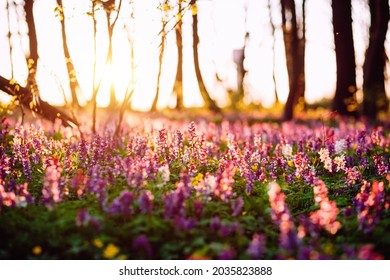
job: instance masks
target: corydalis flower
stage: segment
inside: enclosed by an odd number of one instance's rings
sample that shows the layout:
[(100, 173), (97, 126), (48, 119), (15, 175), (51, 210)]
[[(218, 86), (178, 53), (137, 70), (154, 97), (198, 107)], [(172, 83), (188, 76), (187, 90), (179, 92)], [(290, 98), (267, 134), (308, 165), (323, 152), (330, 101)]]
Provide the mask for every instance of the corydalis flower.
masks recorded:
[(135, 198), (134, 194), (127, 190), (124, 190), (118, 197), (114, 199), (114, 200), (110, 205), (108, 209), (108, 213), (116, 215), (120, 214), (126, 217), (129, 217), (134, 211), (133, 205), (132, 204)]
[(30, 194), (27, 189), (27, 183), (25, 183), (21, 185), (16, 185), (13, 189), (13, 191), (9, 190), (7, 191), (2, 180), (0, 180), (0, 211), (2, 205), (9, 207), (25, 207), (33, 202), (33, 198)]
[(346, 169), (347, 179), (346, 177), (347, 185), (350, 186), (354, 185), (362, 180), (362, 176), (360, 172), (355, 165), (354, 167), (350, 167)]
[(140, 195), (138, 200), (140, 209), (143, 214), (146, 214), (151, 212), (153, 208), (153, 203), (154, 197), (151, 191), (149, 190), (143, 191)]
[(242, 209), (244, 205), (244, 201), (241, 196), (231, 203), (231, 207), (233, 212), (232, 211), (232, 216), (234, 217), (240, 215), (242, 213)]
[(133, 249), (136, 251), (142, 251), (145, 253), (147, 257), (152, 257), (153, 253), (152, 247), (146, 235), (142, 234), (138, 236), (137, 236), (133, 243)]
[(88, 211), (89, 210), (84, 209), (80, 209), (77, 213), (75, 220), (77, 226), (80, 227), (86, 227), (91, 226), (97, 230), (98, 230), (101, 228), (102, 224), (100, 219), (96, 217), (91, 216)]
[(246, 251), (250, 257), (254, 259), (258, 259), (262, 258), (266, 251), (265, 248), (265, 236), (261, 234), (254, 234), (250, 243)]
[(384, 188), (384, 183), (375, 181), (371, 185), (369, 182), (365, 181), (361, 188), (361, 192), (356, 196), (355, 201), (355, 206), (357, 210), (358, 214), (358, 219), (360, 227), (363, 231), (365, 233), (371, 232), (374, 228), (378, 220), (382, 214), (385, 197)]
[(324, 164), (324, 167), (327, 171), (332, 172), (332, 160), (329, 155), (329, 150), (326, 148), (321, 148), (319, 153), (320, 157), (320, 161)]
[(161, 178), (164, 183), (169, 182), (170, 178), (170, 170), (168, 164), (165, 164), (160, 167), (159, 167), (158, 171), (161, 176)]
[(281, 234), (280, 235), (280, 246), (285, 250), (291, 253), (297, 248), (299, 243), (299, 239), (297, 236), (295, 226), (291, 216), (288, 208), (285, 202), (285, 195), (281, 192), (281, 188), (275, 181), (269, 184), (269, 189), (268, 193), (272, 216), (272, 220), (279, 226)]
[(309, 161), (303, 153), (300, 152), (293, 156), (293, 161), (296, 168), (295, 175), (298, 179), (304, 177), (309, 171)]
[(338, 156), (334, 158), (334, 162), (336, 165), (336, 172), (338, 172), (342, 170), (342, 171), (346, 170), (346, 165), (345, 156), (344, 154), (339, 156)]
[(335, 147), (334, 145), (335, 153), (338, 154), (342, 153), (344, 152), (346, 148), (346, 144), (344, 139), (340, 139), (335, 142)]
[(319, 179), (315, 181), (315, 187), (314, 185), (313, 190), (315, 197), (315, 203), (320, 206), (320, 209), (311, 213), (310, 214), (310, 218), (313, 223), (317, 225), (322, 227), (330, 233), (335, 234), (341, 226), (341, 223), (336, 220), (339, 210), (337, 207), (335, 202), (330, 200), (327, 195), (328, 194), (328, 190), (324, 182)]
[(61, 174), (62, 168), (58, 165), (58, 161), (56, 159), (52, 159), (50, 165), (46, 169), (44, 181), (44, 185), (42, 189), (42, 196), (43, 202), (49, 210), (53, 210), (54, 204), (58, 203), (62, 201), (62, 193), (60, 183)]
[[(373, 157), (374, 161), (375, 169), (377, 174), (381, 176), (381, 175), (385, 175), (389, 173), (389, 164), (386, 164), (385, 161), (384, 157), (379, 155), (376, 155)], [(389, 162), (389, 160), (386, 161)]]
[(292, 153), (293, 151), (292, 146), (289, 144), (285, 144), (284, 146), (283, 144), (282, 150), (282, 154), (287, 160), (291, 160), (293, 155)]

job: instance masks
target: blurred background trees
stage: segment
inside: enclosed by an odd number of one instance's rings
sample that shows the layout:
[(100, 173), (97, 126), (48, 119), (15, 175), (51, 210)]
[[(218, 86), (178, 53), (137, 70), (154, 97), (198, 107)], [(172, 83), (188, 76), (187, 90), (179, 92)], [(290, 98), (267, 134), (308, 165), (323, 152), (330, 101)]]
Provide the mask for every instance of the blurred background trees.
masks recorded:
[[(165, 104), (180, 110), (193, 105), (189, 100), (214, 112), (229, 110), (242, 110), (253, 104), (262, 110), (261, 95), (273, 95), (275, 103), (284, 103), (284, 109), (280, 116), (285, 121), (293, 120), (295, 111), (304, 111), (308, 103), (309, 65), (314, 56), (307, 51), (307, 45), (314, 38), (321, 38), (322, 34), (313, 35), (312, 24), (329, 26), (333, 31), (333, 40), (326, 41), (330, 48), (334, 47), (334, 55), (336, 74), (326, 68), (322, 72), (323, 77), (335, 75), (334, 91), (329, 109), (341, 115), (355, 117), (361, 115), (375, 121), (381, 112), (388, 114), (387, 68), (388, 62), (386, 51), (389, 17), (389, 2), (385, 0), (324, 0), (321, 5), (330, 11), (328, 22), (313, 19), (315, 0), (303, 0), (257, 1), (251, 0), (231, 1), (207, 0), (166, 0), (145, 2), (134, 0), (126, 3), (119, 0), (93, 0), (81, 2), (70, 0), (56, 0), (56, 6), (43, 5), (41, 0), (3, 0), (2, 8), (5, 16), (1, 18), (1, 25), (7, 29), (2, 40), (9, 49), (0, 54), (8, 59), (7, 67), (0, 67), (4, 89), (10, 86), (5, 83), (16, 80), (32, 94), (38, 96), (45, 83), (57, 79), (57, 87), (61, 89), (58, 99), (69, 98), (73, 109), (91, 104), (95, 120), (99, 97), (107, 96), (105, 105), (113, 110), (119, 109), (122, 113), (131, 107), (135, 95), (144, 96), (139, 98), (153, 110), (161, 109), (159, 100), (170, 99)], [(45, 72), (39, 67), (40, 57), (47, 48), (47, 42), (42, 39), (47, 27), (37, 24), (37, 17), (41, 18), (44, 12), (55, 16), (59, 27), (59, 36), (52, 34), (52, 44), (60, 41), (64, 65), (55, 60), (53, 69), (65, 69), (67, 79), (47, 75), (47, 79), (37, 80), (37, 72)], [(229, 60), (227, 49), (219, 41), (223, 32), (231, 32), (235, 53), (230, 52), (230, 61), (221, 62), (222, 53)], [(218, 22), (227, 12), (229, 6), (242, 7), (229, 17), (231, 24), (221, 27)], [(262, 56), (261, 47), (270, 45), (272, 59), (271, 65), (257, 58)], [(93, 57), (93, 66), (80, 65), (80, 52), (85, 56)], [(268, 85), (267, 90), (258, 91), (253, 84), (257, 79)], [(363, 43), (354, 38), (357, 23), (363, 32)], [(16, 49), (22, 49), (25, 55), (24, 67), (16, 57)], [(150, 45), (156, 46), (153, 53), (139, 42), (149, 37)], [(356, 54), (357, 42), (365, 48), (363, 61)], [(148, 83), (155, 88), (141, 93), (137, 86)], [(29, 69), (22, 80), (15, 73), (23, 73), (25, 68)], [(354, 7), (360, 7), (361, 14), (353, 13)], [(233, 38), (233, 33), (240, 33), (241, 39)], [(93, 80), (87, 87), (86, 75)], [(285, 97), (281, 97), (283, 89), (287, 89)], [(89, 75), (82, 74), (80, 69), (85, 70)], [(128, 32), (131, 24), (133, 33)], [(79, 16), (79, 24), (74, 25)], [(226, 40), (226, 45), (232, 43)]]

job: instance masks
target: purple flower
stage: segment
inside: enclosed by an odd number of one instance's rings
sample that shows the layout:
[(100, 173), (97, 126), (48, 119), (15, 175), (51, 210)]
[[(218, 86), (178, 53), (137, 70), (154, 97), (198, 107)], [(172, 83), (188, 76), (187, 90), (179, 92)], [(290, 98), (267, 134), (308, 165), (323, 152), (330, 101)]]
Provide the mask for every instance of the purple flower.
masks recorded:
[(365, 181), (361, 188), (361, 192), (356, 196), (354, 201), (355, 207), (358, 213), (358, 220), (360, 227), (364, 233), (368, 233), (372, 231), (381, 216), (383, 211), (383, 207), (385, 200), (384, 183), (375, 181), (371, 185), (369, 182)]
[(164, 215), (166, 219), (172, 218), (173, 217), (177, 215), (179, 215), (183, 216), (185, 213), (185, 194), (183, 188), (179, 188), (179, 189), (170, 192), (164, 196), (165, 207), (164, 208)]
[(244, 205), (244, 201), (241, 196), (231, 203), (232, 212), (232, 216), (234, 217), (240, 215), (242, 213), (242, 209)]
[(149, 190), (143, 191), (140, 195), (138, 200), (140, 209), (143, 214), (146, 214), (151, 212), (153, 208), (153, 201), (154, 197), (151, 191)]
[(265, 236), (261, 234), (254, 234), (250, 243), (247, 249), (247, 252), (250, 257), (254, 259), (259, 259), (263, 257), (266, 251), (265, 248)]
[(127, 190), (124, 190), (119, 196), (115, 198), (108, 208), (108, 212), (111, 214), (116, 215), (120, 214), (126, 217), (128, 217), (133, 214), (134, 210), (133, 206), (132, 204), (135, 198), (134, 194)]
[(203, 212), (203, 205), (201, 201), (199, 200), (195, 200), (193, 204), (195, 216), (198, 219), (200, 219)]
[(211, 231), (214, 233), (218, 232), (218, 231), (221, 227), (221, 222), (219, 217), (218, 216), (211, 218), (210, 227)]
[(136, 251), (143, 251), (146, 255), (148, 258), (152, 257), (153, 253), (152, 247), (146, 235), (142, 234), (138, 236), (137, 236), (133, 243), (133, 249)]
[(195, 227), (196, 225), (196, 220), (192, 218), (185, 218), (182, 216), (178, 215), (174, 217), (173, 221), (175, 228), (177, 232), (188, 231), (189, 231)]
[(231, 260), (235, 259), (236, 254), (234, 249), (230, 247), (228, 247), (226, 248), (221, 250), (218, 254), (218, 259), (221, 260)]
[(99, 231), (102, 225), (100, 219), (96, 217), (91, 216), (88, 211), (89, 210), (83, 209), (81, 209), (77, 212), (75, 220), (76, 221), (76, 225), (80, 227), (86, 227), (91, 226), (95, 229)]

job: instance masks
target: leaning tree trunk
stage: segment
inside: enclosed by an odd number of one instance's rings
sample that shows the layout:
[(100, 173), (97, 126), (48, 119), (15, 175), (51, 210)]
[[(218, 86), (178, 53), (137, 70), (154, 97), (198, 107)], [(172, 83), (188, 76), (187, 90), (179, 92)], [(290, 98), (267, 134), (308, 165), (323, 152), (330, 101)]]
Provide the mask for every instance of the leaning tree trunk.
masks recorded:
[(74, 127), (79, 125), (75, 118), (69, 116), (65, 113), (55, 107), (44, 101), (40, 99), (39, 95), (33, 95), (29, 87), (24, 87), (17, 83), (0, 76), (0, 90), (8, 94), (9, 95), (17, 97), (21, 105), (30, 110), (34, 112), (39, 114), (45, 118), (53, 122), (57, 119), (61, 119), (63, 126), (70, 126)]
[(179, 11), (178, 12), (178, 21), (175, 29), (176, 41), (178, 56), (177, 68), (175, 81), (174, 86), (174, 91), (176, 94), (176, 109), (180, 110), (184, 108), (183, 95), (183, 51), (182, 28), (182, 0), (179, 0), (178, 7)]
[(207, 108), (215, 112), (219, 112), (220, 108), (216, 105), (216, 103), (210, 96), (205, 86), (202, 76), (199, 63), (198, 44), (199, 46), (198, 24), (198, 20), (197, 7), (196, 0), (191, 0), (190, 3), (192, 11), (192, 16), (193, 24), (192, 22), (193, 40), (193, 52), (195, 71), (198, 84), (200, 91), (201, 94)]
[(351, 5), (351, 0), (332, 0), (333, 22), (336, 58), (337, 74), (336, 90), (333, 102), (332, 109), (341, 115), (358, 117), (358, 106), (356, 98), (356, 78), (355, 67), (356, 69), (354, 46), (352, 28)]
[(69, 81), (69, 85), (71, 94), (72, 102), (72, 106), (79, 109), (80, 105), (78, 99), (77, 91), (81, 88), (80, 87), (76, 74), (76, 73), (70, 54), (67, 42), (67, 36), (65, 26), (65, 19), (62, 0), (57, 0), (57, 3), (59, 7), (60, 11), (60, 15), (61, 29), (63, 44), (64, 57), (65, 57), (68, 75)]
[(364, 94), (363, 101), (363, 115), (373, 120), (376, 120), (378, 111), (388, 111), (388, 102), (385, 89), (385, 77), (384, 73), (386, 60), (385, 43), (389, 19), (389, 2), (382, 0), (370, 0), (369, 4), (371, 16), (371, 24), (369, 32), (370, 36), (368, 48), (366, 52), (365, 61), (363, 67), (364, 78), (363, 87)]
[(288, 121), (293, 119), (294, 109), (298, 103), (304, 103), (305, 79), (305, 67), (304, 63), (305, 59), (305, 1), (302, 2), (302, 25), (299, 29), (299, 24), (297, 19), (295, 2), (294, 0), (281, 0), (283, 38), (284, 36), (287, 69), (289, 78), (289, 91), (288, 98), (284, 107), (283, 120)]

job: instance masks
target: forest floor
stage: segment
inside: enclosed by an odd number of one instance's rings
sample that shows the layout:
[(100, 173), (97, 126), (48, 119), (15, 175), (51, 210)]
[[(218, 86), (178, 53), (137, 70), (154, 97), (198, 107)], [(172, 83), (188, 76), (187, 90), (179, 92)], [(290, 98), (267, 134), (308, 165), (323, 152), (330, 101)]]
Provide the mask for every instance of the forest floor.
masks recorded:
[(90, 133), (91, 117), (89, 112), (79, 113), (82, 131), (47, 122), (27, 114), (22, 125), (20, 112), (14, 108), (13, 113), (2, 110), (2, 121), (0, 127), (0, 259), (390, 259), (390, 122), (370, 124), (361, 120), (342, 119), (324, 110), (313, 111), (308, 114), (299, 114), (294, 122), (279, 123), (279, 114), (271, 111), (237, 113), (211, 114), (201, 110), (169, 111), (154, 113), (127, 112), (119, 134), (114, 134), (118, 112), (99, 111), (97, 134)]

